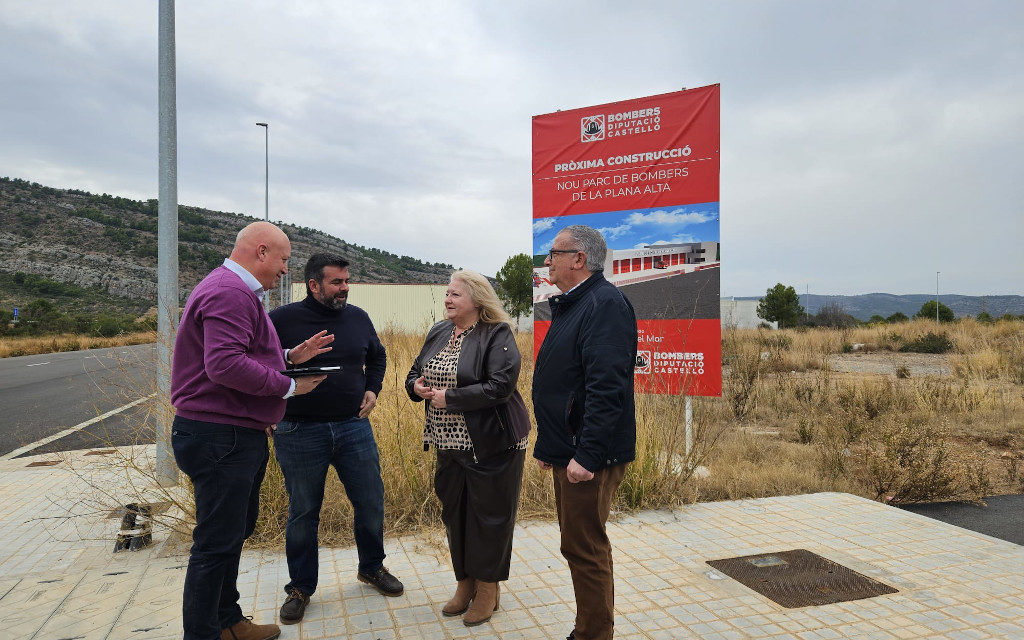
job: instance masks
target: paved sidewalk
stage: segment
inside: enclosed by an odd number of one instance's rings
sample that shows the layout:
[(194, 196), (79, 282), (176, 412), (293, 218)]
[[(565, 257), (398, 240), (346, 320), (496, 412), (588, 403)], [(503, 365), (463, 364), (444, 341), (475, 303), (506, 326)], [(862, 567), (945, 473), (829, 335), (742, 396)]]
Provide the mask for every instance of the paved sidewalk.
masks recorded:
[[(616, 639), (751, 638), (808, 640), (841, 639), (1024, 639), (1024, 548), (850, 495), (832, 493), (691, 505), (674, 511), (652, 511), (618, 519), (608, 526), (615, 549), (617, 602)], [(74, 454), (57, 466), (27, 467), (30, 462), (56, 459), (55, 455), (0, 461), (0, 638), (147, 640), (180, 638), (180, 598), (186, 557), (160, 555), (166, 532), (157, 529), (155, 546), (139, 552), (110, 553), (119, 521), (87, 499), (94, 486), (116, 487), (126, 476), (114, 473), (108, 457)], [(501, 609), (489, 623), (469, 629), (457, 618), (443, 618), (438, 610), (450, 595), (452, 579), (444, 546), (414, 536), (386, 541), (389, 569), (407, 584), (405, 596), (386, 599), (355, 580), (356, 555), (354, 549), (326, 549), (321, 551), (321, 583), (302, 624), (283, 628), (282, 638), (328, 639), (565, 638), (572, 626), (575, 605), (568, 571), (560, 555), (556, 524), (530, 521), (517, 526), (512, 577), (501, 591)], [(786, 609), (711, 568), (706, 560), (804, 548), (898, 589), (896, 594), (837, 604)], [(282, 553), (245, 552), (239, 578), (243, 608), (264, 623), (275, 619), (288, 573)]]

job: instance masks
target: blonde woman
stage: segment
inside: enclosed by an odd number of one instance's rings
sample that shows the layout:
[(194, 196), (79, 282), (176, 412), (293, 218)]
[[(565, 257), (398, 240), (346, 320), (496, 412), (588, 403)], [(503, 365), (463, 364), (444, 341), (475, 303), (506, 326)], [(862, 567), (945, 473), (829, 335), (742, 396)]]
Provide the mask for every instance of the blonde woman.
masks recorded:
[(435, 491), (440, 501), (457, 585), (455, 594), (441, 610), (445, 616), (463, 615), (466, 626), (475, 626), (489, 619), (499, 606), (499, 583), (508, 579), (515, 519), (530, 421), (523, 401), (516, 388), (521, 361), (508, 316), (487, 279), (471, 270), (454, 272), (444, 300), (447, 319), (431, 328), (406, 380), (407, 393), (415, 401), (426, 401), (426, 417), (423, 441), (425, 450), (432, 446), (436, 451)]

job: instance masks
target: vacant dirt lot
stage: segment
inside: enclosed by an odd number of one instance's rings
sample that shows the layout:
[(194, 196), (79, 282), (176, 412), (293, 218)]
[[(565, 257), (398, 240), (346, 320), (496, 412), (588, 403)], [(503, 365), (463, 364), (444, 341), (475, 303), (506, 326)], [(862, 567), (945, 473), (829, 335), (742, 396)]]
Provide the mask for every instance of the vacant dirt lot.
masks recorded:
[(924, 376), (951, 376), (951, 371), (947, 354), (926, 354), (891, 352), (872, 352), (868, 353), (855, 353), (835, 354), (828, 357), (827, 363), (834, 372), (888, 375), (895, 376), (897, 368), (901, 366), (907, 367), (911, 377)]

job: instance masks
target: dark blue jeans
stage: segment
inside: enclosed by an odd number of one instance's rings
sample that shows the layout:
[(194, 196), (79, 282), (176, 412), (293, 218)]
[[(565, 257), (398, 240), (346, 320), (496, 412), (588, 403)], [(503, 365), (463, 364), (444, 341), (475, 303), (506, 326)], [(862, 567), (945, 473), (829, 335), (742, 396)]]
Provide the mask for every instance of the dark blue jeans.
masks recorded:
[(327, 474), (330, 466), (334, 467), (352, 505), (354, 514), (354, 533), (359, 560), (358, 571), (371, 574), (382, 567), (385, 554), (383, 545), (384, 497), (377, 447), (370, 422), (365, 417), (336, 422), (302, 422), (282, 420), (274, 434), (275, 454), (284, 475), (289, 498), (289, 517), (286, 528), (286, 551), (290, 580), (285, 590), (296, 588), (308, 595), (314, 594), (318, 581), (318, 528)]
[(196, 523), (183, 593), (183, 623), (185, 640), (212, 640), (220, 638), (221, 630), (231, 626), (243, 619), (236, 582), (243, 543), (254, 531), (259, 509), (259, 492), (269, 455), (266, 434), (259, 430), (223, 424), (196, 421), (175, 416), (172, 428), (172, 446), (177, 465), (192, 480), (196, 509)]

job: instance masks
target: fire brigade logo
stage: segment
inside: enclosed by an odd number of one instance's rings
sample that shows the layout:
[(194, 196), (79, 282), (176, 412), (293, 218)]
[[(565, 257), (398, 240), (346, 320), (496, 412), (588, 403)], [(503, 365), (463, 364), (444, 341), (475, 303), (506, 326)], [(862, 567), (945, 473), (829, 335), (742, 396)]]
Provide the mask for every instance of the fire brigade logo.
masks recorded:
[(605, 137), (605, 115), (599, 115), (589, 116), (581, 118), (581, 142), (587, 142), (603, 140)]
[(640, 374), (650, 374), (652, 366), (651, 363), (651, 351), (643, 350), (637, 352), (635, 367), (635, 373)]

